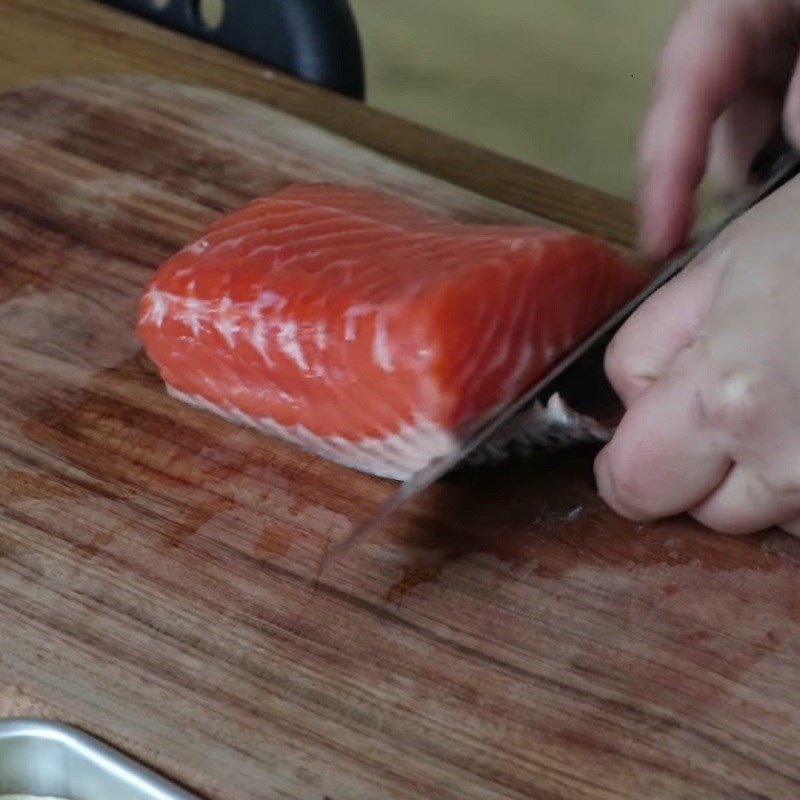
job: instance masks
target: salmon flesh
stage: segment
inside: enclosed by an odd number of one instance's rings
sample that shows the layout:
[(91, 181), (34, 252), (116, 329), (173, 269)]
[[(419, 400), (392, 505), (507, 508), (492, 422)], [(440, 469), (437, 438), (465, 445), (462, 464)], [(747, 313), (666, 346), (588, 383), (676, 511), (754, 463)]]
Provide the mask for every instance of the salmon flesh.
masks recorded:
[[(148, 282), (139, 306), (138, 335), (173, 396), (276, 436), (355, 469), (402, 480), (456, 446), (456, 433), (490, 414), (523, 391), (643, 285), (643, 274), (603, 242), (588, 236), (560, 230), (522, 226), (468, 225), (436, 218), (412, 204), (366, 187), (299, 183), (255, 201), (223, 218), (165, 263)], [(609, 431), (553, 399), (498, 432), (498, 437), (477, 458), (496, 462), (515, 449), (603, 440)]]

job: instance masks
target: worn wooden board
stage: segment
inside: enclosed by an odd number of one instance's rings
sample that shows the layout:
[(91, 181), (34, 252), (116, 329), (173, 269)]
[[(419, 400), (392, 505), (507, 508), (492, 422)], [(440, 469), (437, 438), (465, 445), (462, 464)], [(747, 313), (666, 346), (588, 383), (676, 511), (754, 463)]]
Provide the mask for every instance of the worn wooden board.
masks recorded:
[(83, 79), (19, 91), (0, 98), (0, 713), (54, 716), (85, 728), (210, 797), (309, 800), (432, 798), (743, 800), (796, 797), (800, 788), (800, 605), (797, 542), (777, 533), (738, 539), (709, 535), (684, 520), (643, 527), (618, 520), (594, 497), (590, 453), (575, 453), (445, 480), (389, 524), (376, 540), (320, 574), (325, 549), (394, 485), (348, 471), (168, 399), (133, 335), (133, 314), (141, 286), (153, 268), (220, 212), (292, 179), (368, 179), (470, 220), (532, 219), (525, 214), (424, 176), (289, 117), (224, 95), (144, 80), (91, 81)]

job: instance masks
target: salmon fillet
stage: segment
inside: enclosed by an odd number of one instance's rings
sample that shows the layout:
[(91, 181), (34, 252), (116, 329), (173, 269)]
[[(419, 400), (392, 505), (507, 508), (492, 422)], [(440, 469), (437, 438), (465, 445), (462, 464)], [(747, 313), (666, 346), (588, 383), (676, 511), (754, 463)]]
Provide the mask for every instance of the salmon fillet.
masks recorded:
[(642, 274), (598, 240), (576, 233), (520, 226), (472, 226), (435, 218), (411, 204), (364, 187), (298, 183), (225, 216), (158, 269), (146, 287), (139, 307), (138, 334), (172, 394), (186, 401), (283, 438), (350, 467), (397, 479), (405, 478), (454, 446), (453, 432), (477, 421), (520, 392), (642, 286)]

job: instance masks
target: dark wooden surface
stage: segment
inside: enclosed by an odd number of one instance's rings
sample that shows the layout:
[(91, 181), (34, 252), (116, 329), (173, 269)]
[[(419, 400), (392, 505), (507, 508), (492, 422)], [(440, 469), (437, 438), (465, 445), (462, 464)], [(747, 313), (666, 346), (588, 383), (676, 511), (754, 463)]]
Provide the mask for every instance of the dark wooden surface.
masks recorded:
[(525, 219), (525, 214), (430, 178), (263, 106), (205, 91), (131, 79), (108, 82), (69, 81), (7, 94), (0, 107), (0, 713), (46, 715), (79, 725), (207, 796), (225, 799), (370, 800), (389, 798), (560, 800), (747, 800), (797, 797), (800, 792), (800, 604), (797, 542), (777, 533), (738, 539), (709, 535), (682, 519), (647, 527), (619, 521), (594, 495), (590, 453), (575, 453), (445, 480), (389, 524), (374, 541), (320, 572), (325, 549), (395, 486), (333, 465), (168, 399), (133, 335), (134, 308), (144, 280), (158, 264), (219, 213), (291, 179), (368, 178), (470, 220)]

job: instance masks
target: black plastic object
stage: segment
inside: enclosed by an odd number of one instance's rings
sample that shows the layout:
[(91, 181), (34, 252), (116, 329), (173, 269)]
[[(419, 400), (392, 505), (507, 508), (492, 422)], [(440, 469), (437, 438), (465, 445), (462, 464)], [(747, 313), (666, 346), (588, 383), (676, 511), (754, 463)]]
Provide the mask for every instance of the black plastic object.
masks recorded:
[(216, 12), (222, 10), (221, 18), (213, 20), (214, 28), (204, 16), (205, 0), (100, 0), (108, 4), (145, 17), (179, 31), (211, 42), (274, 67), (302, 79), (358, 99), (364, 99), (364, 71), (361, 45), (355, 21), (347, 0), (215, 0), (206, 6)]

